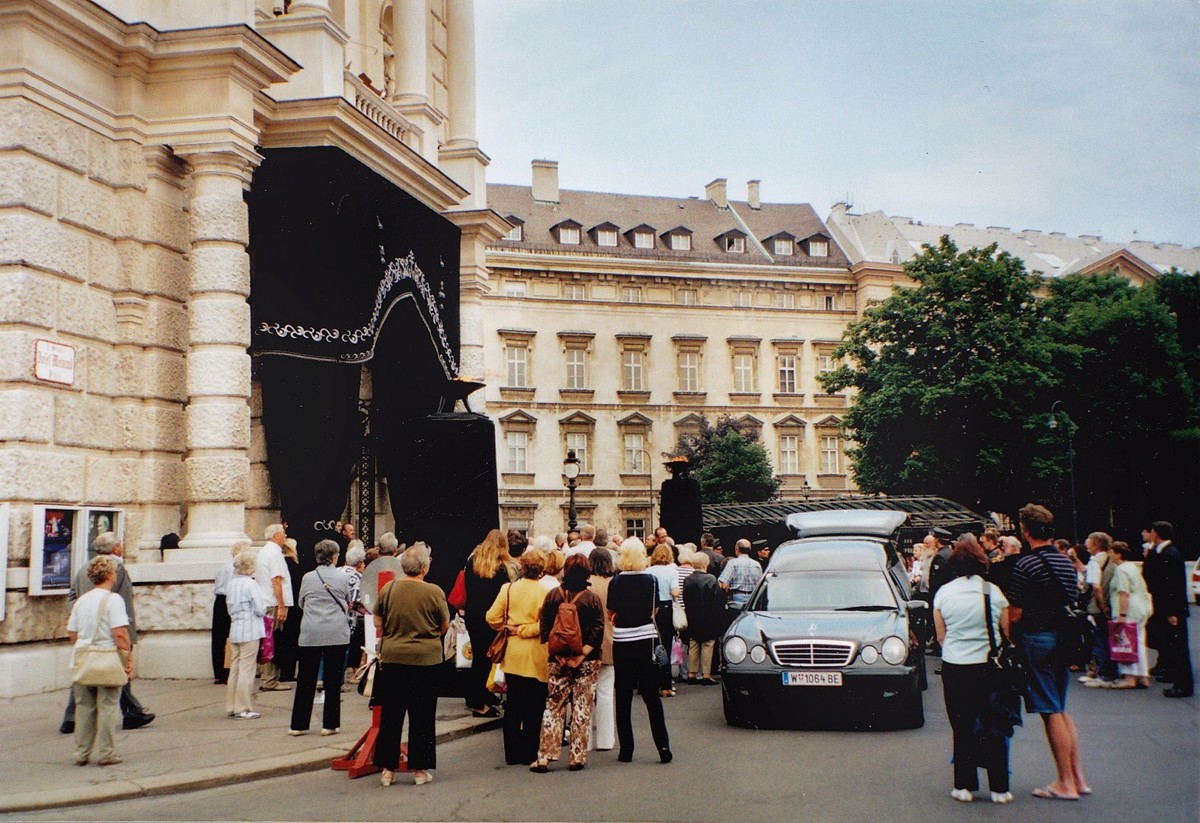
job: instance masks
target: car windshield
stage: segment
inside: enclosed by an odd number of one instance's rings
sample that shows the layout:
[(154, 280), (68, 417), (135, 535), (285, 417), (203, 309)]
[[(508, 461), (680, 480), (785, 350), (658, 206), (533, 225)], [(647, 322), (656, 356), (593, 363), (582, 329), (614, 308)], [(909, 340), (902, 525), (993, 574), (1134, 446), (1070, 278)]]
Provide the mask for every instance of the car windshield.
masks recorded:
[(834, 611), (866, 611), (892, 609), (897, 607), (895, 596), (884, 574), (876, 571), (798, 571), (769, 574), (748, 607), (752, 610), (767, 611), (798, 611), (811, 610)]

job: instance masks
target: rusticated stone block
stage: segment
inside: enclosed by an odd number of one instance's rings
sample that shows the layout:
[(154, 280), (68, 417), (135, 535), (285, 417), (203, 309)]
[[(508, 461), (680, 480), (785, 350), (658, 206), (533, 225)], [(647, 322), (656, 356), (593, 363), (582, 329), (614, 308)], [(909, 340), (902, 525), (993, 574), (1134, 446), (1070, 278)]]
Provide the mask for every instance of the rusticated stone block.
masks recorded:
[(85, 499), (91, 502), (97, 502), (114, 505), (128, 504), (138, 501), (137, 487), (139, 482), (140, 466), (140, 458), (132, 457), (113, 457), (105, 455), (89, 455), (87, 459), (86, 472)]
[(139, 631), (176, 631), (205, 629), (210, 627), (212, 618), (213, 583), (174, 583), (166, 585), (136, 586), (135, 591), (135, 605)]
[(245, 296), (250, 291), (249, 258), (242, 246), (228, 244), (199, 246), (190, 252), (190, 274), (189, 287), (192, 293), (217, 292), (227, 292)]
[(182, 453), (185, 449), (185, 417), (183, 409), (176, 405), (167, 406), (155, 405), (148, 405), (143, 408), (146, 429), (145, 450)]
[(184, 463), (182, 457), (146, 457), (141, 462), (141, 474), (139, 490), (139, 497), (143, 502), (150, 503), (177, 505), (183, 501), (186, 484)]
[(183, 402), (187, 397), (187, 364), (184, 355), (163, 350), (150, 350), (145, 353), (144, 373), (145, 381), (144, 396), (165, 400)]
[(10, 389), (0, 393), (0, 441), (11, 442), (21, 441), (46, 443), (52, 439), (54, 427), (54, 392), (48, 389)]
[(82, 359), (85, 369), (82, 380), (77, 379), (77, 385), (86, 386), (90, 393), (111, 396), (118, 394), (118, 387), (121, 382), (119, 374), (119, 357), (115, 349), (110, 345), (102, 343), (92, 343), (77, 347), (77, 362)]
[(91, 133), (88, 140), (88, 176), (114, 188), (123, 187), (144, 188), (146, 183), (146, 173), (141, 147), (133, 141), (127, 140), (116, 141)]
[(61, 274), (79, 281), (86, 280), (88, 259), (87, 235), (42, 216), (20, 212), (0, 213), (0, 265), (24, 265)]
[(79, 394), (63, 394), (57, 400), (55, 407), (55, 444), (62, 445), (109, 449), (116, 448), (120, 441), (112, 401), (108, 399)]
[(129, 235), (129, 227), (126, 221), (126, 212), (119, 208), (120, 202), (113, 189), (101, 183), (69, 174), (61, 174), (59, 178), (59, 216), (61, 221), (113, 239)]
[(143, 295), (158, 295), (181, 302), (188, 298), (188, 262), (181, 253), (151, 245), (146, 246), (131, 242), (119, 244), (122, 265), (127, 274), (130, 289)]
[(30, 332), (11, 329), (0, 329), (0, 382), (33, 382), (34, 354), (35, 340), (40, 336)]
[(83, 285), (63, 283), (59, 287), (57, 303), (59, 331), (107, 343), (114, 343), (116, 339), (116, 316), (111, 293)]
[(232, 348), (206, 349), (190, 352), (187, 359), (187, 389), (189, 396), (209, 396), (248, 397), (250, 384), (250, 357), (243, 350)]
[(188, 323), (187, 312), (182, 304), (159, 298), (150, 300), (146, 337), (148, 344), (176, 351), (185, 351), (188, 346)]
[(5, 620), (0, 621), (0, 644), (11, 644), (50, 640), (66, 637), (66, 627), (69, 616), (65, 596), (29, 596), (24, 591), (7, 592)]
[(131, 288), (128, 273), (123, 265), (121, 255), (118, 249), (118, 243), (104, 238), (90, 238), (88, 245), (88, 268), (89, 278), (92, 283), (112, 292), (125, 292)]
[(215, 241), (233, 241), (245, 246), (249, 241), (248, 208), (243, 200), (223, 196), (217, 197), (193, 197), (190, 205), (191, 215), (191, 238), (192, 242)]
[(83, 173), (88, 156), (87, 145), (88, 130), (28, 100), (17, 97), (0, 99), (0, 149), (22, 148), (72, 170)]
[(85, 459), (83, 454), (63, 449), (10, 448), (0, 450), (0, 499), (9, 500), (51, 501), (72, 501), (84, 499)]
[(251, 467), (250, 480), (250, 494), (247, 501), (247, 506), (251, 508), (268, 508), (272, 505), (274, 497), (269, 472), (265, 463), (256, 463)]
[(243, 401), (192, 403), (185, 409), (187, 445), (188, 450), (203, 449), (248, 449), (250, 440), (250, 420), (249, 409)]
[(57, 176), (60, 169), (52, 163), (24, 152), (14, 151), (0, 154), (0, 207), (23, 208), (50, 216), (54, 216), (57, 206)]
[(190, 246), (189, 216), (179, 206), (153, 197), (148, 202), (148, 220), (146, 235), (137, 239), (160, 244), (178, 252), (186, 252)]
[(10, 565), (27, 565), (30, 559), (31, 547), (31, 532), (32, 510), (29, 504), (15, 503), (10, 507), (9, 520), (9, 559)]
[(251, 429), (250, 446), (248, 454), (250, 460), (254, 463), (266, 463), (267, 455), (265, 431), (260, 418), (251, 418)]
[(198, 296), (189, 303), (189, 324), (192, 344), (226, 344), (248, 347), (250, 343), (250, 305), (243, 299), (226, 296)]
[(20, 323), (49, 329), (54, 326), (55, 318), (54, 310), (56, 287), (54, 278), (34, 271), (10, 271), (0, 273), (0, 323)]
[(203, 455), (185, 458), (186, 478), (186, 496), (188, 500), (200, 502), (241, 502), (245, 500), (248, 489), (249, 471), (249, 461), (244, 457), (225, 455)]

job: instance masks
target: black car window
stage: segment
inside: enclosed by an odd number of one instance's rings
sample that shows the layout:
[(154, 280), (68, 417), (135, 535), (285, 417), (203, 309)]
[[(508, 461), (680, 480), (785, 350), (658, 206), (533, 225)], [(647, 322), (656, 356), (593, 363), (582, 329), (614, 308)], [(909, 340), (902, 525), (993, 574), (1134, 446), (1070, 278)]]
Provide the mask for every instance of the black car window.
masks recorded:
[(773, 573), (765, 578), (747, 608), (760, 611), (849, 610), (891, 609), (897, 607), (894, 591), (882, 572), (850, 571), (818, 572), (806, 571)]

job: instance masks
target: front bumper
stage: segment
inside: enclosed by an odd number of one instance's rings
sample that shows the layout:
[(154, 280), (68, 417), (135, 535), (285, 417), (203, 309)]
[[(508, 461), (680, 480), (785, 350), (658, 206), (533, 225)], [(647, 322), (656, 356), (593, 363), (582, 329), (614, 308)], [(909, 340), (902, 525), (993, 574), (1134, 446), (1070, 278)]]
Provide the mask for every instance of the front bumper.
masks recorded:
[(776, 666), (727, 667), (721, 684), (727, 700), (732, 703), (735, 713), (747, 719), (799, 720), (816, 718), (833, 708), (845, 708), (853, 710), (887, 710), (921, 691), (917, 668), (913, 665), (884, 665), (852, 666), (841, 669), (843, 680), (842, 686), (791, 686), (783, 684), (782, 669)]

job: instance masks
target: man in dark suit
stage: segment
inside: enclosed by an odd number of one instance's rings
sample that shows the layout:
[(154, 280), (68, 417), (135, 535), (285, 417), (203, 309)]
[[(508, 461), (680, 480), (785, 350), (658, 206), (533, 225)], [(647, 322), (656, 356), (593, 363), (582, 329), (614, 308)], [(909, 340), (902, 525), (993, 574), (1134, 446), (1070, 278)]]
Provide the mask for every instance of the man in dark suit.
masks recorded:
[(929, 571), (929, 587), (930, 603), (936, 594), (939, 587), (953, 579), (948, 568), (948, 564), (952, 551), (950, 543), (952, 536), (948, 530), (938, 527), (931, 530), (930, 535), (937, 543), (936, 552), (930, 562)]
[(1159, 651), (1158, 680), (1174, 684), (1164, 692), (1164, 696), (1176, 698), (1193, 696), (1194, 691), (1193, 675), (1188, 642), (1187, 619), (1189, 611), (1186, 567), (1179, 551), (1172, 542), (1174, 526), (1166, 521), (1157, 521), (1151, 525), (1150, 537), (1153, 547), (1148, 551), (1144, 564), (1143, 575), (1153, 599), (1155, 632)]

